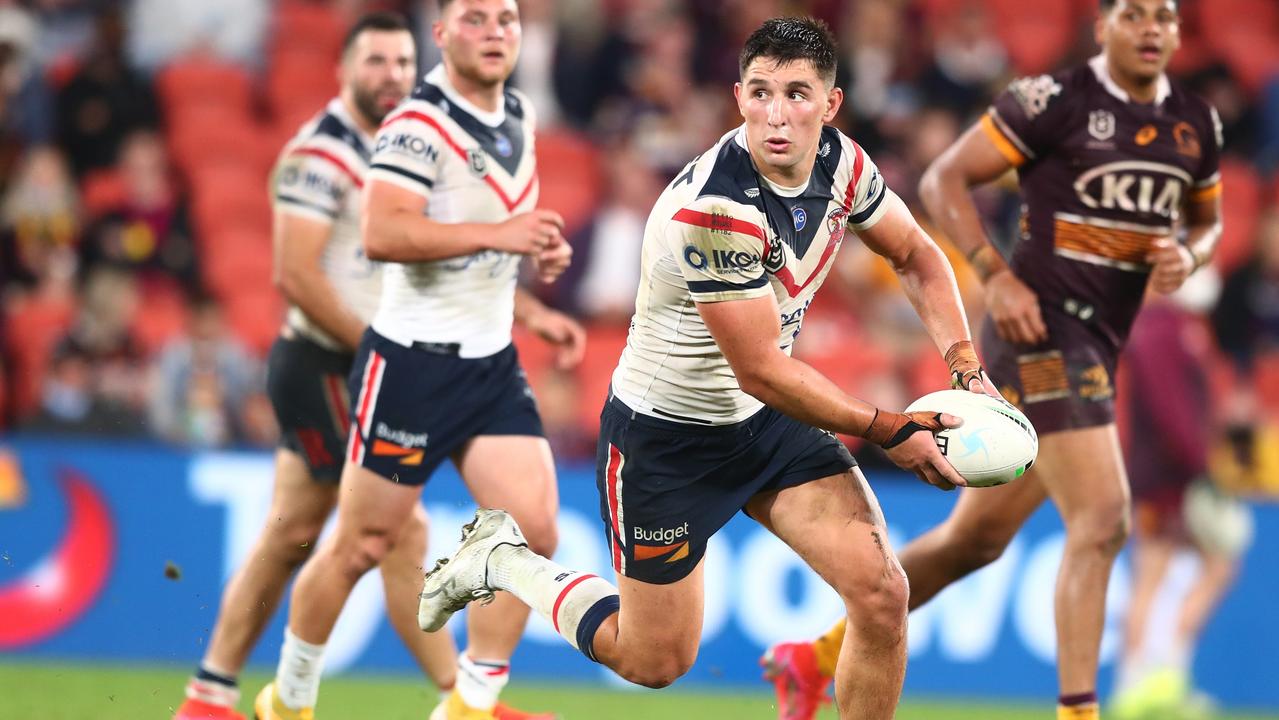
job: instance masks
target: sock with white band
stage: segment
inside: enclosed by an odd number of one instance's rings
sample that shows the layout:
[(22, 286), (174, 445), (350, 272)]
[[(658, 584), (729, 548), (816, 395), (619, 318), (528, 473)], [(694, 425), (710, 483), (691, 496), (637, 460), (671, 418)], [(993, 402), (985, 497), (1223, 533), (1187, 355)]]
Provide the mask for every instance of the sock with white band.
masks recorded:
[(496, 705), (500, 693), (509, 680), (509, 663), (501, 660), (481, 660), (473, 659), (463, 652), (458, 659), (457, 679), (454, 688), (468, 707), (481, 710), (490, 710)]
[(488, 560), (490, 587), (510, 592), (551, 622), (556, 631), (572, 646), (595, 662), (592, 645), (595, 633), (604, 620), (619, 610), (618, 590), (605, 580), (594, 575), (570, 570), (532, 552), (527, 547), (503, 545), (494, 549)]
[(286, 628), (276, 676), (276, 692), (278, 697), (285, 706), (294, 710), (306, 708), (314, 708), (317, 702), (320, 682), (323, 666), (325, 644), (312, 644), (302, 640)]

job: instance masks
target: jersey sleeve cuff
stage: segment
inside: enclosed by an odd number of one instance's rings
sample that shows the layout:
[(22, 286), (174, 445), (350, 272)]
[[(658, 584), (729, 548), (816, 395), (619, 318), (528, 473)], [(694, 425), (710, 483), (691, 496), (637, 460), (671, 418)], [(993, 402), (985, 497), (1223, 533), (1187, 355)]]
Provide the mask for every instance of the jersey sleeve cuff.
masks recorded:
[(389, 183), (423, 196), (427, 196), (434, 185), (433, 181), (420, 175), (396, 166), (384, 164), (376, 164), (370, 167), (367, 178)]
[(980, 126), (983, 132), (1004, 158), (1010, 162), (1014, 167), (1019, 167), (1025, 164), (1028, 158), (1018, 147), (1015, 139), (997, 119), (992, 113), (988, 112), (980, 119)]

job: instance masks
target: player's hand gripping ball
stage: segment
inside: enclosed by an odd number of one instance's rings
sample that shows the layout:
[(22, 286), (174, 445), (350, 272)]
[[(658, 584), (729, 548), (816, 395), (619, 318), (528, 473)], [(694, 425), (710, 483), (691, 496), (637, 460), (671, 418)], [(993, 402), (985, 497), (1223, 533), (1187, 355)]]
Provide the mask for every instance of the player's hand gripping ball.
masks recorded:
[(911, 403), (905, 412), (926, 411), (947, 413), (964, 419), (963, 425), (957, 428), (946, 428), (934, 434), (941, 452), (971, 487), (987, 487), (1005, 484), (1023, 475), (1034, 463), (1038, 449), (1037, 433), (1026, 416), (1011, 404), (999, 398), (957, 389), (931, 393)]

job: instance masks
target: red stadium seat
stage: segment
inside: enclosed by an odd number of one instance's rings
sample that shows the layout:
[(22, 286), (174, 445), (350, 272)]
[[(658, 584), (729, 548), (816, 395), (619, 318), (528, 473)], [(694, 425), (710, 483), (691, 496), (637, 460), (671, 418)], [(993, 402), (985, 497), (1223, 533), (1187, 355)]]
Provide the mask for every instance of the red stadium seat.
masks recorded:
[(218, 105), (250, 113), (253, 106), (253, 91), (251, 79), (247, 71), (239, 66), (200, 56), (190, 56), (171, 63), (156, 76), (156, 87), (167, 116), (171, 110)]
[(1262, 188), (1256, 170), (1246, 162), (1228, 157), (1223, 159), (1221, 169), (1223, 187), (1222, 206), (1224, 225), (1222, 238), (1214, 256), (1214, 265), (1224, 274), (1237, 267), (1248, 258), (1251, 253), (1256, 226), (1262, 203)]
[(276, 4), (270, 46), (271, 55), (298, 50), (310, 50), (322, 53), (329, 58), (328, 66), (334, 65), (340, 52), (341, 44), (347, 30), (347, 22), (331, 3), (301, 2), (294, 0), (287, 0)]
[(303, 113), (311, 114), (320, 110), (326, 102), (338, 93), (338, 85), (336, 75), (336, 56), (325, 52), (304, 50), (280, 53), (272, 57), (267, 80), (267, 94), (272, 112), (275, 116)]
[(277, 336), (283, 318), (285, 305), (283, 298), (270, 287), (245, 287), (237, 290), (234, 294), (223, 298), (223, 306), (228, 323), (240, 340), (253, 352), (259, 356), (264, 356)]
[(90, 220), (118, 206), (124, 201), (126, 191), (122, 176), (114, 169), (100, 169), (89, 172), (82, 180), (80, 186), (82, 207), (86, 215)]
[(55, 343), (65, 335), (75, 317), (77, 308), (75, 298), (69, 294), (64, 296), (32, 295), (19, 300), (11, 306), (6, 316), (6, 353), (11, 364), (8, 370), (12, 378), (13, 395), (11, 401), (17, 415), (21, 416), (34, 410), (38, 405), (44, 372)]
[(1198, 14), (1208, 44), (1226, 61), (1245, 87), (1255, 92), (1269, 80), (1279, 76), (1279, 4), (1271, 0), (1212, 0), (1211, 9), (1203, 6)]
[(626, 326), (602, 325), (593, 325), (587, 328), (587, 344), (585, 357), (576, 370), (579, 391), (578, 408), (581, 427), (590, 435), (598, 434), (600, 409), (607, 396), (613, 371), (626, 344), (628, 330)]
[(539, 181), (539, 206), (555, 210), (565, 218), (567, 236), (582, 227), (590, 218), (598, 202), (602, 180), (598, 149), (584, 136), (569, 130), (552, 129), (539, 132), (536, 141)]
[(145, 309), (136, 314), (130, 328), (130, 334), (144, 354), (151, 355), (159, 351), (168, 342), (181, 334), (187, 325), (189, 313), (185, 298), (176, 284), (170, 283), (151, 283), (145, 293)]
[(169, 148), (178, 167), (189, 174), (197, 170), (203, 164), (235, 157), (258, 158), (255, 148), (259, 135), (258, 127), (251, 117), (231, 108), (215, 108), (194, 112), (183, 111), (170, 120), (167, 135)]
[(1074, 9), (1069, 0), (1038, 0), (1034, 3), (1023, 0), (984, 0), (986, 8), (1017, 72), (1023, 74), (1040, 73), (1054, 70), (1073, 42), (1077, 26), (1074, 21)]
[(238, 167), (232, 166), (209, 166), (192, 175), (193, 213), (197, 230), (202, 234), (211, 234), (228, 227), (252, 227), (261, 232), (270, 232), (270, 201), (265, 177), (248, 166)]

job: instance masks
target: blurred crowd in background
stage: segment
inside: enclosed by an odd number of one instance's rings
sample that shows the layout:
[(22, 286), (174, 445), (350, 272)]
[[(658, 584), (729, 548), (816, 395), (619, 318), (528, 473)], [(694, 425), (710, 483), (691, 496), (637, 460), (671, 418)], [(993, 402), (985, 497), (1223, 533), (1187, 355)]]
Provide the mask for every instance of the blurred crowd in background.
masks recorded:
[[(416, 27), (423, 71), (439, 59), (429, 35), (437, 0), (0, 0), (0, 429), (154, 438), (193, 447), (271, 446), (277, 433), (263, 390), (263, 357), (282, 319), (283, 300), (272, 285), (268, 175), (282, 144), (336, 92), (335, 67), (344, 30), (357, 15), (370, 10), (401, 11)], [(678, 169), (739, 121), (732, 93), (741, 41), (764, 19), (779, 14), (810, 14), (826, 19), (841, 40), (839, 83), (846, 99), (836, 123), (870, 152), (892, 188), (920, 213), (915, 187), (922, 172), (1016, 75), (1050, 72), (1095, 54), (1096, 0), (523, 0), (523, 50), (514, 81), (538, 107), (541, 204), (564, 213), (576, 263), (563, 280), (536, 292), (589, 325), (588, 358), (572, 371), (554, 368), (549, 350), (521, 336), (518, 342), (560, 460), (591, 458), (598, 412), (633, 309), (643, 228), (651, 203)], [(1213, 330), (1214, 427), (1240, 471), (1240, 484), (1279, 484), (1279, 255), (1279, 3), (1273, 0), (1183, 0), (1183, 45), (1171, 69), (1218, 108), (1225, 127), (1225, 239), (1191, 308)], [(871, 403), (897, 408), (946, 382), (945, 368), (885, 264), (854, 242), (844, 244), (831, 277), (809, 314), (795, 353)], [(1006, 248), (1015, 238), (1018, 203), (1012, 182), (980, 191), (980, 202), (995, 240)], [(983, 294), (959, 257), (951, 254), (974, 324), (982, 317)]]

